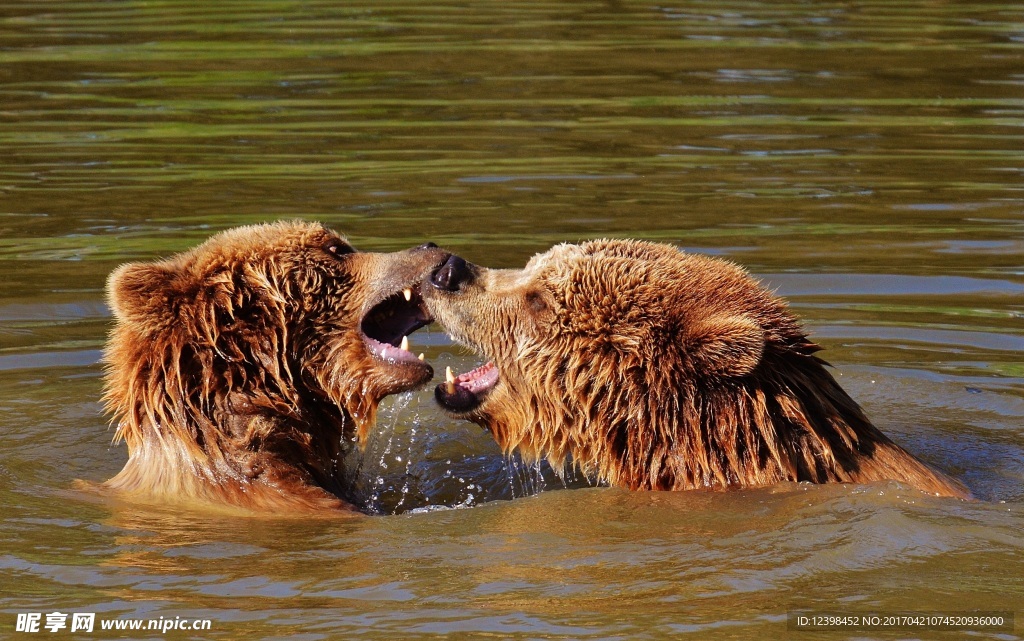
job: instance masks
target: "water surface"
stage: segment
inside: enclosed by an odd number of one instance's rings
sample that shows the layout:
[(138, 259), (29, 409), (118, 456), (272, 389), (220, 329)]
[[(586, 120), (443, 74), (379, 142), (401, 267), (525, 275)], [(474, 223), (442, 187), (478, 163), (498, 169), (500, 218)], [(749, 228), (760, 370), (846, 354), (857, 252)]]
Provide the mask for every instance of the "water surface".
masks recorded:
[[(790, 610), (1024, 611), (1024, 11), (1010, 3), (867, 2), (480, 2), (80, 2), (20, 0), (0, 6), (0, 505), (0, 629), (12, 634), (16, 612), (93, 611), (102, 617), (211, 618), (210, 638), (842, 638), (963, 638), (959, 633), (923, 632), (827, 634), (786, 631)], [(728, 493), (629, 493), (505, 461), (478, 427), (450, 421), (434, 409), (429, 390), (390, 399), (366, 453), (352, 454), (356, 492), (378, 517), (343, 523), (232, 519), (90, 501), (70, 489), (73, 479), (103, 480), (118, 472), (126, 456), (101, 412), (99, 357), (110, 319), (101, 294), (106, 274), (123, 261), (167, 256), (229, 226), (285, 218), (320, 219), (364, 250), (394, 250), (433, 240), (483, 265), (513, 267), (554, 243), (606, 236), (648, 238), (739, 261), (792, 302), (835, 367), (837, 378), (883, 430), (923, 459), (964, 481), (981, 500), (971, 503), (931, 498), (899, 486), (778, 488)], [(477, 364), (435, 327), (411, 338), (441, 372)]]

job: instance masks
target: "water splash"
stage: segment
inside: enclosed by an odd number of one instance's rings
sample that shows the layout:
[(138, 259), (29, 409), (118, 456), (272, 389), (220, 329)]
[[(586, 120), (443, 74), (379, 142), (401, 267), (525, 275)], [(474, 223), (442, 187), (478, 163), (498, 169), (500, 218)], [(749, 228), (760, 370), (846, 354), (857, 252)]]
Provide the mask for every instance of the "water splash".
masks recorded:
[[(404, 415), (415, 398), (415, 392), (408, 392), (388, 398), (379, 410), (376, 427), (370, 436), (364, 450), (360, 452), (357, 447), (352, 447), (348, 453), (349, 484), (353, 489), (354, 499), (368, 511), (378, 514), (390, 513), (384, 501), (384, 496), (388, 489), (389, 471), (395, 463), (404, 463), (407, 476), (412, 455), (410, 446), (402, 446), (399, 428)], [(403, 490), (408, 493), (408, 480)], [(393, 455), (396, 450), (402, 453)]]
[(518, 454), (514, 454), (505, 459), (504, 467), (508, 482), (511, 498), (519, 498), (538, 494), (546, 489), (547, 485), (542, 465), (539, 461), (531, 464), (525, 463)]
[[(416, 443), (417, 429), (419, 425), (419, 419), (418, 414), (413, 417), (410, 425), (409, 436), (405, 446), (403, 484), (400, 493), (399, 499), (395, 506), (395, 510), (397, 511), (404, 507), (409, 496), (412, 477), (411, 469), (413, 457), (413, 449)], [(395, 455), (395, 461), (399, 463), (403, 463), (403, 456)]]

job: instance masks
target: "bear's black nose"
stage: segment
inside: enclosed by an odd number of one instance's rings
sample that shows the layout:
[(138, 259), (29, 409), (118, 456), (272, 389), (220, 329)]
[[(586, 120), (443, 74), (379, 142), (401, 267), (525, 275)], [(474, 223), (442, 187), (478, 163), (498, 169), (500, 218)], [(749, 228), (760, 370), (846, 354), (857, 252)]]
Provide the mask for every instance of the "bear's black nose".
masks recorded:
[(427, 242), (415, 248), (423, 250), (438, 248), (438, 245), (433, 242)]
[(460, 285), (467, 281), (472, 277), (472, 273), (467, 262), (458, 256), (452, 255), (432, 276), (430, 281), (433, 286), (439, 289), (447, 291), (455, 291), (459, 289)]

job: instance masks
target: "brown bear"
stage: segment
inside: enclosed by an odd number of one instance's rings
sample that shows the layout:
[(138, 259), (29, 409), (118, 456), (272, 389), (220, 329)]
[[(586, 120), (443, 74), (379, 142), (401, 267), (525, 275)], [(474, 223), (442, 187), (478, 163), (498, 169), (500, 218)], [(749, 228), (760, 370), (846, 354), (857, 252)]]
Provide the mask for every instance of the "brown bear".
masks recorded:
[(105, 401), (117, 424), (115, 440), (126, 440), (129, 458), (122, 471), (104, 485), (145, 500), (202, 503), (259, 512), (353, 510), (346, 501), (342, 464), (343, 439), (364, 439), (374, 420), (378, 403), (387, 395), (412, 389), (432, 379), (432, 367), (408, 351), (406, 335), (432, 322), (420, 296), (420, 284), (450, 256), (431, 243), (395, 254), (356, 252), (343, 238), (319, 224), (291, 222), (243, 227), (220, 233), (192, 250), (159, 262), (123, 264), (108, 279), (108, 300), (116, 321), (105, 352)]
[(470, 419), (489, 430), (506, 453), (517, 449), (528, 462), (546, 458), (557, 472), (569, 462), (602, 482), (631, 489), (676, 490), (765, 486), (781, 482), (867, 482), (892, 479), (938, 495), (968, 497), (967, 490), (957, 482), (927, 467), (883, 435), (830, 375), (812, 343), (784, 302), (763, 288), (741, 268), (724, 260), (685, 253), (669, 245), (627, 240), (600, 240), (577, 245), (563, 244), (533, 258), (523, 270), (486, 270), (453, 255), (422, 290), (429, 311), (453, 338), (491, 361), (436, 387), (435, 398), (452, 416)]

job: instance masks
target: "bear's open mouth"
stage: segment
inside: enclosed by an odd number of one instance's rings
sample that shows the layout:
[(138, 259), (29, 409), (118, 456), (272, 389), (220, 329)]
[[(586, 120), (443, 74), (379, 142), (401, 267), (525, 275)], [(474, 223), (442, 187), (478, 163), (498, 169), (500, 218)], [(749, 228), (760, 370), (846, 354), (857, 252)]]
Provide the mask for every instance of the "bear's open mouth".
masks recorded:
[(408, 335), (425, 326), (429, 325), (433, 320), (426, 308), (416, 286), (405, 288), (385, 298), (370, 309), (365, 316), (361, 324), (364, 340), (370, 352), (377, 358), (390, 364), (414, 364), (427, 368), (431, 367), (423, 361), (423, 354), (416, 356), (409, 350)]
[(468, 414), (478, 408), (483, 402), (488, 394), (496, 385), (499, 379), (499, 372), (493, 361), (487, 363), (468, 372), (455, 376), (450, 367), (446, 371), (446, 382), (438, 385), (435, 391), (435, 399), (445, 410), (458, 415)]

